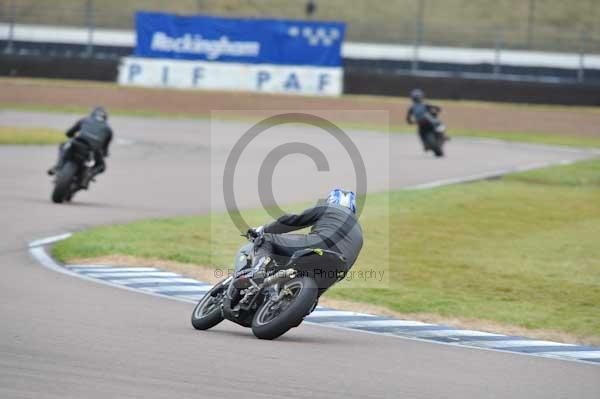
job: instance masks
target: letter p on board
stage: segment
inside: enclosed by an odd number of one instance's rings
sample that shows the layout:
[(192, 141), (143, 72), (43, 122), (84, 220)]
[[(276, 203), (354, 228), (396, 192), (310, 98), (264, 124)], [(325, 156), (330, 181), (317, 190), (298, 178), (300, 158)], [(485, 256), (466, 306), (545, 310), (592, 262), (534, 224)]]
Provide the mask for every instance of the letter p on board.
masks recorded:
[(142, 73), (142, 69), (141, 65), (134, 63), (133, 63), (129, 65), (128, 80), (129, 83), (133, 82), (134, 78)]
[(270, 80), (271, 79), (271, 75), (269, 72), (265, 71), (259, 71), (257, 74), (257, 87), (259, 90), (262, 89), (263, 84)]

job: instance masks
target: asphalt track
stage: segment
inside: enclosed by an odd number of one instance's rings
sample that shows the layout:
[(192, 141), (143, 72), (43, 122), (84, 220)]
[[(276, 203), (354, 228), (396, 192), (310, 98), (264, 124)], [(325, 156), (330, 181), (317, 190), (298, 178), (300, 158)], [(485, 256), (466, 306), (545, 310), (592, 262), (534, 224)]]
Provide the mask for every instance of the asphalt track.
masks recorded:
[[(30, 240), (96, 225), (144, 218), (203, 213), (224, 208), (218, 199), (223, 162), (245, 126), (240, 122), (221, 123), (211, 133), (208, 121), (115, 117), (112, 122), (120, 139), (113, 148), (108, 171), (89, 193), (82, 193), (71, 206), (57, 206), (49, 203), (50, 182), (43, 172), (55, 159), (54, 147), (0, 147), (0, 237), (0, 398), (91, 398), (278, 397), (372, 397), (453, 398), (457, 397), (600, 398), (600, 368), (594, 365), (442, 345), (308, 325), (304, 325), (274, 342), (257, 341), (247, 330), (227, 322), (204, 334), (189, 326), (190, 305), (94, 284), (44, 269), (28, 254), (26, 245)], [(483, 141), (454, 140), (448, 147), (449, 157), (439, 161), (421, 153), (414, 136), (389, 136), (368, 132), (349, 132), (364, 156), (371, 190), (378, 191), (555, 162), (586, 158), (589, 152)], [(313, 198), (336, 181), (351, 184), (344, 152), (327, 154), (331, 171), (322, 180), (311, 161), (292, 154), (279, 164), (274, 180), (276, 199), (282, 203)], [(243, 162), (237, 200), (241, 207), (258, 206), (258, 197), (250, 191), (256, 184), (255, 172), (264, 157), (266, 143), (256, 143)], [(72, 115), (0, 111), (0, 125), (47, 126), (62, 128), (72, 122)], [(299, 137), (323, 148), (330, 147), (326, 137), (292, 126), (281, 129), (280, 141)], [(377, 148), (390, 148), (388, 163)]]

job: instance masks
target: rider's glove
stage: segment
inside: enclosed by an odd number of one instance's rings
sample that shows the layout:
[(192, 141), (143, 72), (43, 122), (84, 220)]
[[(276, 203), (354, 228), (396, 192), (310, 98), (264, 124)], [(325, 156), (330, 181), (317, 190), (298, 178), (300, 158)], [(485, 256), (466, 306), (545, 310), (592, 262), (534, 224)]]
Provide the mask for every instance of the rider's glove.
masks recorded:
[(257, 227), (248, 229), (247, 234), (247, 236), (255, 238), (263, 234), (264, 230), (264, 226), (259, 226)]

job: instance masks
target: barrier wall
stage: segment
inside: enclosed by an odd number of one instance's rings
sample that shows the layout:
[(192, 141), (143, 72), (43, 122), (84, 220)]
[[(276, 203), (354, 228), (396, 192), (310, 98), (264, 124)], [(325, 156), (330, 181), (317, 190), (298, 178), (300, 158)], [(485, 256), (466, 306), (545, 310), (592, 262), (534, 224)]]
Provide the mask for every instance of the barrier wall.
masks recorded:
[[(528, 103), (600, 106), (600, 86), (592, 84), (547, 83), (520, 81), (460, 78), (422, 77), (393, 73), (363, 64), (361, 67), (346, 67), (343, 77), (344, 93), (397, 96), (406, 96), (408, 91), (415, 87), (422, 87), (430, 98), (459, 99)], [(117, 80), (119, 65), (119, 58), (94, 58), (41, 55), (31, 55), (3, 54), (0, 58), (0, 76), (36, 77), (89, 80), (113, 82)]]
[(101, 81), (114, 82), (117, 80), (118, 68), (119, 59), (111, 58), (72, 57), (44, 55), (34, 55), (2, 54), (0, 57), (0, 76), (28, 77)]
[(351, 94), (361, 94), (395, 96), (407, 96), (411, 89), (418, 87), (424, 90), (429, 98), (463, 100), (476, 100), (500, 102), (542, 104), (600, 106), (600, 86), (592, 84), (566, 83), (554, 83), (513, 80), (499, 80), (459, 77), (451, 77), (419, 76), (386, 72), (372, 68), (358, 68), (346, 67), (344, 75), (344, 92)]

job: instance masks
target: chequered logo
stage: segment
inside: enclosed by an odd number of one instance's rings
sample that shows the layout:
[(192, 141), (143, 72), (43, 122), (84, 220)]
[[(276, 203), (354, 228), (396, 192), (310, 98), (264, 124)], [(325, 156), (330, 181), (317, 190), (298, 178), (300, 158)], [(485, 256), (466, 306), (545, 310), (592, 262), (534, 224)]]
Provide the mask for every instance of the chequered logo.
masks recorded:
[(332, 45), (336, 40), (340, 39), (340, 31), (336, 28), (327, 28), (321, 27), (315, 28), (306, 26), (306, 27), (301, 28), (297, 26), (293, 26), (288, 29), (288, 34), (293, 37), (301, 37), (305, 38), (310, 46), (318, 46), (320, 45), (328, 47)]

